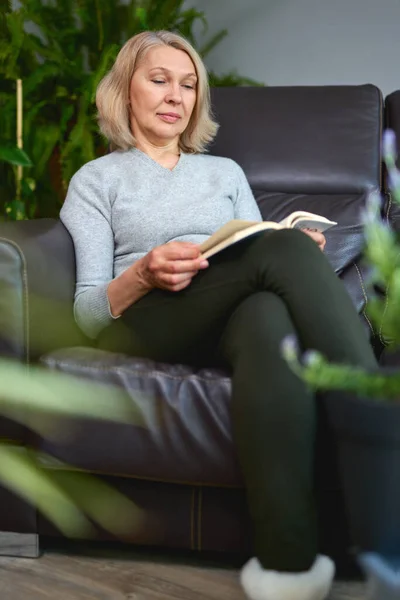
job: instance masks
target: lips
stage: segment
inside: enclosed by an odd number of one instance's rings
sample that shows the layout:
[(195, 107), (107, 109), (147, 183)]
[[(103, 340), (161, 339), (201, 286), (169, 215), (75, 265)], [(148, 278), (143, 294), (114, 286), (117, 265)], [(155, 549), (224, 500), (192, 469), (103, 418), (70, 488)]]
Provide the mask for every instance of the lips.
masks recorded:
[(179, 115), (175, 113), (158, 113), (158, 116), (163, 120), (170, 123), (174, 123), (178, 121), (181, 118), (180, 115)]

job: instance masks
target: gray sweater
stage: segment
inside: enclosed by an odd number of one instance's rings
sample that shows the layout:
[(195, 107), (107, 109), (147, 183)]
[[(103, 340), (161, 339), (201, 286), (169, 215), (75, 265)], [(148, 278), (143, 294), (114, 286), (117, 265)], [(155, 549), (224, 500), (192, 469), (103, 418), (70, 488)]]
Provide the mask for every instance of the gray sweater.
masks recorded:
[(106, 291), (110, 281), (156, 246), (177, 240), (201, 243), (226, 222), (235, 218), (261, 221), (261, 216), (246, 178), (240, 166), (230, 159), (201, 154), (182, 154), (175, 168), (171, 170), (165, 168), (138, 149), (110, 153), (83, 166), (72, 178), (60, 217), (72, 237), (76, 254), (77, 278), (74, 308), (75, 318), (81, 329), (90, 337), (95, 338), (101, 330), (113, 321)]

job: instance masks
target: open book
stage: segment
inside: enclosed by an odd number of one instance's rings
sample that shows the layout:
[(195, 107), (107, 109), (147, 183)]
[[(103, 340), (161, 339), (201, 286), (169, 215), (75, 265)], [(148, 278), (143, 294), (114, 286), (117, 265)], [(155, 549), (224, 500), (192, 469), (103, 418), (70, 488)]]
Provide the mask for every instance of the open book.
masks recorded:
[(206, 259), (226, 248), (248, 237), (269, 229), (312, 229), (323, 232), (338, 223), (329, 220), (325, 217), (304, 211), (295, 211), (279, 223), (270, 221), (259, 222), (255, 221), (237, 220), (232, 220), (225, 224), (205, 241), (200, 246), (203, 258)]

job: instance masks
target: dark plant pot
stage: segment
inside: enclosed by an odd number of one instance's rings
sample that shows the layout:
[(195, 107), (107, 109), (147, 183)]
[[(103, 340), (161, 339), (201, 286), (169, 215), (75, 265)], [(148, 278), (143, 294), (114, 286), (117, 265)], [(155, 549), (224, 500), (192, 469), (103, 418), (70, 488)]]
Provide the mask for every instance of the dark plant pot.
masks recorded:
[(328, 421), (333, 430), (337, 448), (338, 465), (352, 544), (359, 550), (373, 551), (386, 556), (399, 555), (400, 551), (400, 401), (386, 401), (355, 397), (351, 394), (340, 392), (328, 392), (321, 398), (326, 412)]

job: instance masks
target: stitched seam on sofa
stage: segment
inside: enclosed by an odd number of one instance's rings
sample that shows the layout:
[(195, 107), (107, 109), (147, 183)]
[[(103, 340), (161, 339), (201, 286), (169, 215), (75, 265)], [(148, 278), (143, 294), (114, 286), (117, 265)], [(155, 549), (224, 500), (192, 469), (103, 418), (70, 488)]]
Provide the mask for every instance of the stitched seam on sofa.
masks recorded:
[(120, 477), (130, 479), (148, 481), (158, 483), (165, 483), (169, 484), (191, 486), (202, 487), (230, 489), (236, 490), (237, 489), (243, 489), (245, 485), (233, 484), (228, 484), (212, 483), (203, 481), (199, 482), (176, 479), (166, 479), (157, 477), (143, 476), (139, 476), (118, 472), (108, 472), (95, 469), (87, 469), (70, 465), (53, 465), (44, 463), (45, 470), (67, 471), (89, 473), (105, 476)]
[(192, 487), (191, 499), (190, 514), (190, 527), (191, 537), (190, 544), (191, 550), (195, 550), (194, 531), (194, 516), (195, 498), (196, 488)]
[[(205, 382), (225, 381), (228, 382), (232, 379), (226, 376), (205, 378), (194, 374), (185, 375), (185, 376), (172, 375), (161, 371), (137, 370), (125, 369), (122, 367), (106, 367), (100, 366), (82, 365), (78, 363), (72, 363), (78, 366), (81, 371), (100, 372), (98, 371), (135, 375), (140, 375), (148, 378), (155, 376), (160, 376), (175, 380), (179, 380), (186, 379), (184, 380), (194, 379)], [(58, 366), (66, 368), (71, 367), (71, 363), (61, 362), (57, 361), (56, 363)], [(73, 374), (77, 376), (77, 373)]]
[[(388, 306), (388, 299), (389, 285), (387, 285), (385, 291), (385, 305), (382, 316), (378, 334), (379, 339), (383, 346), (389, 345), (383, 337), (383, 323)], [(388, 199), (387, 209), (385, 217), (386, 223), (390, 228), (390, 214), (392, 206), (392, 196), (390, 191), (385, 192)], [(396, 257), (396, 261), (397, 259), (400, 253)]]
[(383, 324), (387, 310), (388, 306), (388, 302), (389, 286), (388, 284), (385, 291), (386, 295), (385, 304), (381, 320), (381, 322), (379, 330), (379, 338), (381, 342), (384, 346), (388, 345), (384, 339), (383, 338)]
[(197, 547), (198, 551), (202, 551), (202, 535), (201, 537), (202, 529), (202, 488), (201, 485), (198, 489), (198, 519), (197, 536), (198, 540), (197, 541)]
[(365, 309), (368, 303), (368, 299), (364, 285), (361, 273), (356, 263), (354, 261), (353, 264), (355, 266), (360, 282), (365, 301), (365, 306), (362, 312), (363, 315), (368, 324), (373, 335), (375, 334), (374, 328), (373, 327), (371, 323), (366, 314), (366, 313)]
[(386, 219), (387, 225), (391, 226), (390, 225), (390, 213), (392, 206), (392, 196), (390, 192), (387, 192), (387, 193), (389, 200), (388, 206), (386, 214)]
[(24, 254), (21, 247), (15, 242), (6, 238), (0, 237), (0, 241), (8, 244), (18, 251), (18, 253), (21, 260), (22, 269), (23, 295), (25, 312), (24, 319), (24, 326), (25, 358), (27, 366), (29, 367), (29, 347), (30, 343), (29, 334), (29, 310), (28, 289), (27, 266)]
[(378, 92), (379, 96), (379, 126), (380, 124), (379, 131), (380, 132), (379, 139), (379, 177), (379, 189), (382, 190), (382, 176), (383, 172), (382, 163), (383, 163), (382, 156), (382, 146), (381, 142), (383, 133), (383, 112), (384, 108), (383, 95), (380, 89)]
[(308, 191), (305, 193), (298, 193), (283, 191), (278, 191), (270, 192), (263, 189), (258, 189), (251, 187), (252, 192), (253, 190), (253, 195), (258, 192), (263, 193), (277, 195), (293, 196), (297, 199), (304, 197), (318, 197), (322, 195), (334, 196), (335, 197), (339, 196), (350, 197), (356, 196), (358, 198), (364, 194), (365, 190), (361, 192), (344, 192), (346, 191), (331, 193), (322, 193), (318, 191), (314, 192)]

